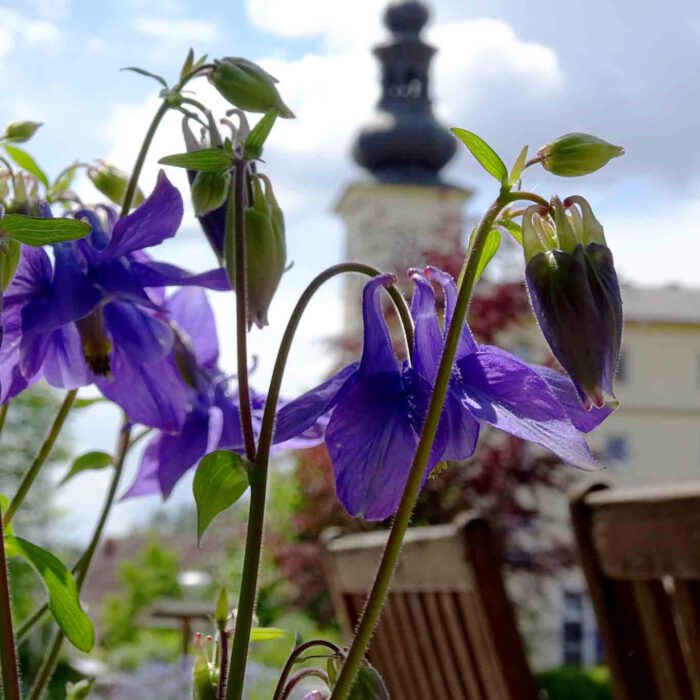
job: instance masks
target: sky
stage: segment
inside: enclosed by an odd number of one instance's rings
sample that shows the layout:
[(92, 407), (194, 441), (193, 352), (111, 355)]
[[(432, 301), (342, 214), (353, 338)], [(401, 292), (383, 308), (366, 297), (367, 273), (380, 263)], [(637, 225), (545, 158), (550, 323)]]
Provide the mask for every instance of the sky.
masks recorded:
[[(315, 273), (343, 258), (344, 231), (332, 208), (348, 184), (365, 177), (348, 155), (358, 127), (370, 117), (378, 95), (378, 67), (369, 49), (387, 37), (381, 19), (384, 3), (373, 0), (334, 1), (322, 0), (253, 0), (222, 2), (119, 0), (0, 0), (0, 124), (25, 118), (46, 123), (27, 149), (54, 176), (70, 161), (103, 158), (129, 171), (158, 100), (158, 84), (119, 68), (138, 65), (174, 81), (189, 47), (213, 57), (237, 54), (258, 62), (280, 80), (281, 94), (299, 118), (278, 123), (265, 151), (265, 168), (286, 215), (289, 256), (295, 265), (284, 278), (270, 315), (271, 328), (250, 334), (251, 351), (260, 359), (252, 380), (264, 389), (281, 331), (298, 294)], [(564, 132), (585, 131), (626, 147), (626, 155), (588, 178), (561, 180), (540, 170), (529, 174), (525, 184), (541, 194), (586, 195), (605, 228), (621, 277), (629, 283), (700, 285), (700, 245), (694, 221), (700, 209), (700, 154), (697, 116), (700, 105), (700, 4), (687, 0), (590, 0), (586, 3), (537, 0), (432, 0), (432, 19), (424, 38), (439, 49), (431, 71), (435, 111), (446, 126), (460, 126), (479, 133), (511, 163), (525, 143), (533, 150)], [(340, 288), (336, 284), (314, 302), (292, 354), (291, 366), (305, 367), (284, 381), (289, 396), (311, 386), (331, 367), (326, 342), (341, 330)], [(81, 476), (57, 496), (65, 531), (83, 538), (91, 515), (98, 511), (106, 474)], [(158, 257), (202, 271), (215, 263), (188, 208), (181, 232), (158, 251)], [(71, 427), (76, 450), (109, 449), (118, 415), (112, 408), (98, 407), (84, 411)], [(475, 190), (467, 214), (476, 217), (496, 194), (493, 181), (462, 150), (443, 173), (448, 181)], [(157, 137), (141, 183), (146, 193), (156, 180), (158, 157), (183, 150), (178, 115), (171, 115)], [(223, 366), (233, 372), (232, 297), (213, 297), (219, 323)], [(110, 532), (121, 533), (161, 506), (156, 498), (119, 504)], [(197, 95), (222, 114), (227, 107), (204, 80), (193, 84)], [(191, 498), (187, 481), (176, 490), (173, 507)], [(182, 174), (171, 170), (167, 174), (186, 192)], [(89, 200), (95, 196), (85, 182), (78, 189)], [(132, 460), (127, 482), (137, 465)]]

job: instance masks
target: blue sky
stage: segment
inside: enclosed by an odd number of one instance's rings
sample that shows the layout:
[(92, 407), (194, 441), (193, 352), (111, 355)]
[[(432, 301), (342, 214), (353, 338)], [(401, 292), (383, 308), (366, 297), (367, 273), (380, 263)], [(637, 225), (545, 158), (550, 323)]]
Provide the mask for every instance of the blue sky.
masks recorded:
[[(118, 68), (135, 64), (174, 79), (189, 46), (211, 56), (240, 55), (259, 61), (281, 80), (281, 91), (299, 119), (279, 124), (266, 151), (267, 168), (287, 217), (290, 254), (296, 265), (285, 278), (271, 315), (272, 329), (251, 335), (252, 351), (262, 358), (256, 380), (263, 386), (276, 343), (296, 295), (314, 273), (342, 258), (343, 228), (331, 211), (346, 184), (363, 176), (347, 155), (357, 128), (371, 113), (377, 94), (377, 68), (369, 48), (386, 36), (380, 20), (384, 2), (357, 0), (349, 3), (320, 0), (251, 0), (234, 2), (35, 0), (0, 2), (0, 124), (24, 118), (46, 122), (29, 149), (53, 175), (72, 159), (105, 158), (128, 170), (157, 101), (157, 84)], [(591, 0), (586, 3), (542, 0), (435, 0), (427, 39), (439, 48), (432, 84), (437, 111), (445, 123), (477, 131), (510, 160), (526, 142), (533, 148), (566, 131), (589, 131), (626, 147), (627, 155), (585, 180), (560, 180), (535, 172), (526, 181), (539, 192), (587, 195), (604, 225), (622, 277), (639, 283), (700, 285), (697, 268), (700, 246), (694, 223), (700, 208), (700, 151), (696, 126), (700, 100), (700, 4), (688, 1)], [(287, 381), (287, 394), (309, 386), (329, 368), (322, 341), (340, 329), (338, 286), (316, 304), (291, 359), (307, 368)], [(159, 253), (164, 258), (202, 270), (213, 263), (189, 213), (180, 235)], [(494, 192), (492, 183), (464, 153), (447, 167), (448, 180), (476, 189), (468, 213), (476, 216)], [(74, 423), (77, 445), (104, 449), (111, 441), (103, 408)], [(144, 174), (144, 190), (154, 182), (157, 157), (182, 149), (178, 117), (172, 116), (164, 125)], [(84, 476), (61, 502), (79, 498), (89, 512), (99, 506), (92, 495), (103, 484), (101, 476)], [(233, 312), (232, 300), (219, 297), (213, 300), (223, 329)], [(122, 505), (122, 525), (157, 504)], [(198, 94), (222, 111), (225, 107), (207, 85), (197, 86)], [(232, 340), (222, 331), (225, 365), (232, 369)], [(176, 496), (187, 499), (187, 485)]]

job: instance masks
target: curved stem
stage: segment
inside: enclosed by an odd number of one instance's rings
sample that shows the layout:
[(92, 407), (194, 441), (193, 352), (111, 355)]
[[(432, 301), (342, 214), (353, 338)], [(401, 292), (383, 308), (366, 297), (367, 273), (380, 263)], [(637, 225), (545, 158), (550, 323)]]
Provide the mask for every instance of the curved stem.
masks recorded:
[(3, 517), (3, 523), (5, 527), (11, 522), (17, 510), (24, 500), (29, 490), (52, 450), (58, 436), (73, 405), (77, 392), (77, 388), (67, 392), (66, 396), (41, 447), (28, 471), (22, 480), (15, 495)]
[[(140, 149), (130, 177), (122, 204), (120, 216), (123, 217), (129, 213), (136, 191), (142, 169), (153, 139), (162, 120), (165, 115), (171, 107), (167, 97), (163, 100), (153, 118), (145, 136)], [(179, 93), (191, 79), (197, 76), (204, 70), (213, 67), (208, 64), (193, 71), (181, 79), (177, 85), (173, 88), (173, 92)]]
[(317, 646), (325, 646), (335, 653), (339, 653), (339, 649), (336, 645), (324, 640), (311, 640), (296, 647), (291, 653), (283, 669), (278, 681), (272, 700), (282, 700), (282, 694), (284, 691), (287, 679), (291, 671), (299, 656), (307, 650)]
[(290, 698), (292, 690), (304, 679), (310, 677), (316, 677), (320, 679), (328, 686), (330, 686), (328, 674), (318, 669), (309, 668), (301, 671), (292, 678), (284, 690), (281, 696), (281, 700), (287, 700)]
[(246, 456), (251, 463), (254, 459), (256, 451), (253, 427), (248, 374), (247, 334), (248, 330), (247, 260), (245, 218), (246, 200), (246, 174), (247, 164), (245, 160), (237, 159), (235, 166), (235, 170), (228, 199), (226, 218), (225, 251), (227, 272), (236, 294), (236, 332), (238, 385), (241, 420)]
[[(115, 465), (114, 472), (101, 513), (89, 544), (77, 567), (76, 583), (79, 593), (81, 590), (104, 530), (109, 515), (115, 499), (124, 465), (130, 446), (131, 425), (125, 415), (120, 429), (115, 457)], [(28, 700), (38, 700), (51, 677), (65, 636), (62, 630), (58, 629), (54, 635), (49, 650), (43, 660), (34, 683), (30, 691)]]
[(485, 214), (477, 229), (472, 246), (468, 255), (453, 314), (453, 319), (448, 332), (428, 410), (405, 489), (391, 529), (373, 585), (352, 643), (331, 696), (332, 700), (346, 700), (351, 689), (380, 616), (388, 589), (400, 555), (401, 546), (412, 515), (437, 431), (455, 360), (461, 330), (465, 321), (475, 282), (478, 265), (487, 237), (500, 211), (509, 203), (521, 199), (542, 199), (535, 195), (519, 192), (502, 192)]
[[(375, 268), (361, 263), (346, 263), (331, 267), (318, 275), (308, 286), (299, 299), (289, 320), (279, 348), (266, 400), (254, 466), (249, 472), (251, 498), (243, 568), (231, 658), (227, 700), (238, 700), (242, 697), (245, 669), (253, 617), (262, 544), (269, 455), (273, 440), (274, 422), (281, 385), (291, 345), (300, 321), (310, 300), (323, 284), (337, 275), (348, 272), (355, 272), (372, 277), (381, 273)], [(412, 328), (409, 311), (405, 301), (397, 289), (393, 286), (389, 291), (397, 307), (412, 347)]]
[(221, 630), (219, 639), (220, 647), (219, 651), (220, 655), (219, 682), (217, 692), (217, 700), (225, 700), (228, 675), (228, 644), (229, 638), (228, 634), (225, 630)]
[(6, 700), (21, 700), (15, 641), (13, 631), (10, 590), (4, 544), (4, 534), (2, 525), (0, 521), (0, 669), (1, 673), (0, 680), (0, 687), (3, 691)]

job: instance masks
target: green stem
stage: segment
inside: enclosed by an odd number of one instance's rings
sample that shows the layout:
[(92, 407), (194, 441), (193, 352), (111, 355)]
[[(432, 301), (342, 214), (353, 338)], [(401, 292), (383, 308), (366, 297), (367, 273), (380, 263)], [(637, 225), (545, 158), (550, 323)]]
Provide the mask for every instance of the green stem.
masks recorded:
[(246, 176), (247, 164), (245, 160), (237, 159), (228, 200), (226, 216), (225, 251), (227, 272), (235, 291), (236, 299), (237, 376), (242, 427), (246, 456), (250, 462), (254, 462), (256, 451), (252, 417), (248, 371), (247, 334), (248, 330), (247, 273), (247, 250), (245, 219), (246, 199)]
[[(122, 204), (120, 216), (123, 217), (129, 214), (143, 166), (154, 137), (163, 118), (171, 107), (171, 105), (167, 97), (165, 97), (154, 116), (148, 129), (143, 141), (130, 177)], [(183, 77), (173, 89), (173, 92), (179, 93), (191, 79), (197, 76), (204, 70), (211, 66), (207, 65), (199, 68)]]
[(52, 450), (58, 436), (73, 405), (77, 392), (77, 388), (67, 392), (65, 398), (41, 447), (28, 471), (20, 484), (16, 493), (3, 517), (3, 524), (5, 528), (11, 522), (17, 510), (24, 500), (29, 490)]
[[(116, 452), (114, 472), (101, 513), (89, 544), (78, 565), (76, 580), (78, 592), (82, 589), (86, 577), (102, 535), (115, 499), (124, 465), (130, 446), (131, 427), (125, 415), (120, 428)], [(43, 660), (34, 683), (30, 691), (29, 700), (38, 700), (51, 677), (65, 636), (62, 630), (58, 629), (54, 635), (49, 650)]]
[(332, 700), (346, 700), (349, 694), (380, 616), (389, 586), (400, 555), (401, 546), (415, 506), (438, 427), (453, 368), (461, 331), (465, 322), (475, 282), (478, 265), (487, 237), (500, 211), (509, 203), (521, 199), (540, 200), (539, 196), (526, 193), (504, 191), (486, 212), (475, 234), (473, 244), (467, 258), (464, 275), (460, 285), (452, 321), (448, 332), (428, 410), (405, 489), (391, 529), (373, 585), (352, 643), (331, 696)]
[(0, 523), (0, 669), (1, 673), (0, 686), (4, 693), (5, 700), (20, 700), (21, 696), (20, 690), (15, 641), (13, 631), (10, 590), (4, 544), (4, 535), (1, 520)]
[(335, 644), (324, 640), (311, 640), (296, 647), (291, 653), (283, 669), (278, 681), (272, 700), (283, 700), (282, 695), (285, 689), (287, 679), (294, 665), (301, 654), (311, 648), (318, 646), (323, 646), (328, 648), (335, 654), (339, 654), (340, 650)]
[[(296, 330), (308, 304), (316, 292), (324, 283), (337, 275), (348, 272), (355, 272), (372, 277), (381, 273), (374, 267), (358, 263), (347, 263), (334, 266), (318, 275), (309, 285), (299, 299), (289, 320), (279, 348), (266, 400), (254, 466), (249, 472), (251, 493), (245, 553), (232, 650), (227, 695), (227, 700), (240, 700), (242, 696), (245, 670), (253, 618), (262, 545), (269, 456), (273, 440), (274, 422), (281, 385), (287, 361)], [(405, 301), (398, 290), (393, 285), (389, 292), (398, 309), (410, 347), (412, 343), (412, 324), (409, 311)]]
[(4, 428), (9, 407), (9, 402), (8, 402), (0, 406), (0, 435)]

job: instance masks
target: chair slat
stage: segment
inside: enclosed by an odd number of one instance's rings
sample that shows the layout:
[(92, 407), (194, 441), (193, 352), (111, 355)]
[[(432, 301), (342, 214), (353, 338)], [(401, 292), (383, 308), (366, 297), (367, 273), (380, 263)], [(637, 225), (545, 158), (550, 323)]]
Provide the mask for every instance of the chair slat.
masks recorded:
[(700, 700), (700, 583), (673, 580), (672, 584), (671, 599), (676, 627), (678, 634), (682, 651), (689, 677), (693, 695), (693, 700)]
[(415, 685), (411, 679), (408, 658), (405, 652), (405, 638), (399, 628), (392, 596), (389, 596), (384, 608), (381, 629), (386, 632), (388, 643), (392, 653), (392, 662), (395, 668), (396, 686), (400, 692), (393, 694), (411, 700), (415, 697)]

